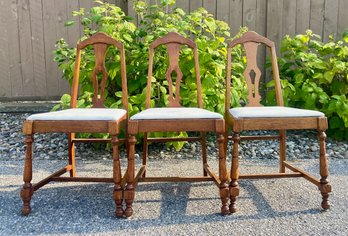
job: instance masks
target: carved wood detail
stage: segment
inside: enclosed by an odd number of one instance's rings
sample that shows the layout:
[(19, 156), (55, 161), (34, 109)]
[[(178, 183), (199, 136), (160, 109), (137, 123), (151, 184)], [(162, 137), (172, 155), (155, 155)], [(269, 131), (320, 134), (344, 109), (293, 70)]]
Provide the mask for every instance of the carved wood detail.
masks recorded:
[[(179, 66), (180, 46), (182, 45), (186, 45), (191, 48), (192, 48), (194, 56), (194, 62), (196, 79), (197, 87), (197, 101), (198, 107), (203, 108), (203, 105), (201, 91), (201, 85), (199, 69), (198, 54), (197, 47), (195, 43), (191, 40), (180, 35), (174, 32), (169, 32), (166, 36), (157, 39), (151, 44), (149, 52), (149, 64), (147, 85), (146, 98), (146, 108), (150, 108), (151, 92), (151, 82), (153, 70), (154, 52), (157, 47), (164, 44), (167, 48), (169, 60), (169, 66), (166, 72), (166, 78), (168, 82), (169, 102), (169, 107), (180, 107), (180, 85), (183, 78), (183, 74)], [(174, 71), (176, 74), (175, 87), (175, 91), (173, 91), (174, 86), (172, 75)]]
[[(169, 98), (169, 107), (180, 107), (180, 86), (183, 75), (181, 69), (180, 71), (179, 62), (180, 44), (174, 43), (170, 43), (166, 45), (167, 47), (169, 58), (169, 66), (166, 73), (166, 78), (168, 82)], [(172, 74), (175, 70), (176, 74), (175, 87), (175, 95), (174, 97), (173, 85), (173, 81)]]
[[(262, 106), (260, 103), (261, 97), (259, 93), (259, 85), (261, 74), (261, 72), (257, 64), (257, 55), (258, 45), (260, 44), (253, 42), (246, 42), (242, 45), (244, 45), (247, 61), (247, 66), (244, 72), (244, 75), (247, 83), (248, 89), (248, 105), (246, 106)], [(251, 75), (250, 76), (251, 72), (255, 73), (254, 81), (252, 80)]]
[[(105, 67), (105, 58), (106, 54), (107, 46), (106, 44), (94, 44), (93, 47), (94, 47), (95, 57), (95, 65), (94, 69), (92, 73), (92, 81), (94, 89), (93, 103), (93, 107), (103, 108), (104, 106), (104, 93), (106, 82), (108, 75), (108, 74)], [(100, 72), (102, 76), (100, 87), (99, 82), (97, 77)]]

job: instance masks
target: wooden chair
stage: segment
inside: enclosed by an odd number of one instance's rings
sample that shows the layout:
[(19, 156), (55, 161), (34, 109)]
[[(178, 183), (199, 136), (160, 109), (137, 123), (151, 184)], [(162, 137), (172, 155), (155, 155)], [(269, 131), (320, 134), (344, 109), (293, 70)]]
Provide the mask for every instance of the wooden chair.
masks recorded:
[[(31, 115), (25, 121), (23, 127), (23, 131), (25, 135), (26, 149), (26, 154), (23, 178), (24, 184), (21, 190), (21, 195), (23, 202), (22, 214), (27, 215), (31, 212), (30, 202), (33, 192), (52, 181), (110, 182), (115, 184), (113, 195), (116, 205), (116, 217), (123, 217), (122, 198), (123, 191), (121, 185), (121, 171), (118, 150), (118, 146), (121, 141), (118, 137), (123, 124), (126, 127), (128, 118), (128, 110), (125, 55), (123, 44), (116, 40), (102, 33), (97, 33), (89, 38), (77, 44), (77, 54), (75, 64), (74, 76), (71, 93), (71, 109)], [(63, 168), (35, 184), (31, 184), (32, 176), (32, 149), (33, 137), (35, 133), (51, 133), (54, 132), (61, 132), (68, 133), (68, 147), (69, 163)], [(76, 173), (75, 158), (75, 144), (81, 142), (111, 142), (113, 149), (113, 178), (105, 178), (77, 177)], [(121, 73), (122, 83), (122, 97), (123, 109), (110, 109), (104, 108), (104, 93), (108, 74), (105, 67), (105, 60), (107, 48), (111, 45), (118, 49), (120, 54)], [(93, 108), (87, 109), (82, 109), (76, 108), (78, 94), (80, 63), (82, 50), (90, 45), (93, 45), (95, 56), (95, 67), (92, 73), (92, 78), (94, 89)], [(112, 139), (79, 139), (74, 137), (76, 132), (93, 133), (109, 133)], [(62, 177), (60, 176), (69, 171), (70, 177)], [(98, 74), (102, 74), (101, 81), (98, 81)]]
[[(165, 181), (169, 182), (192, 181), (215, 181), (216, 185), (220, 188), (220, 195), (222, 203), (221, 211), (224, 215), (229, 213), (227, 204), (228, 200), (228, 179), (225, 161), (225, 154), (223, 149), (224, 139), (224, 119), (220, 114), (203, 109), (197, 47), (195, 43), (191, 40), (183, 37), (176, 33), (171, 32), (165, 36), (156, 40), (150, 45), (149, 58), (149, 63), (146, 98), (146, 109), (130, 118), (128, 127), (129, 135), (129, 148), (128, 165), (126, 177), (127, 184), (125, 191), (125, 199), (126, 205), (125, 216), (130, 217), (133, 213), (132, 204), (134, 199), (136, 185), (140, 182), (156, 182)], [(190, 177), (186, 176), (176, 177), (146, 177), (146, 172), (148, 149), (148, 142), (186, 141), (200, 141), (202, 145), (203, 163), (203, 176), (197, 177)], [(154, 51), (159, 45), (165, 45), (167, 49), (169, 58), (169, 66), (166, 72), (166, 78), (168, 82), (169, 99), (169, 107), (150, 108), (151, 88), (151, 81), (153, 69)], [(180, 45), (185, 45), (193, 50), (196, 81), (197, 87), (197, 100), (198, 108), (181, 107), (180, 102), (180, 84), (183, 78), (179, 65)], [(217, 140), (219, 148), (219, 177), (214, 173), (207, 163), (205, 133), (209, 131), (217, 133)], [(134, 153), (136, 140), (135, 135), (141, 132), (145, 134), (142, 166), (135, 177)], [(194, 131), (202, 133), (199, 137), (179, 138), (148, 138), (148, 132), (173, 132), (188, 131)], [(177, 77), (175, 85), (173, 84), (172, 72), (176, 72)]]
[[(229, 43), (228, 48), (226, 103), (226, 109), (225, 116), (226, 126), (225, 139), (229, 138), (233, 140), (233, 152), (231, 168), (230, 197), (231, 201), (230, 206), (230, 213), (236, 212), (236, 199), (239, 194), (238, 179), (273, 178), (296, 177), (303, 177), (319, 187), (322, 197), (322, 208), (327, 209), (330, 207), (328, 200), (329, 194), (331, 187), (328, 181), (328, 164), (326, 156), (325, 141), (326, 137), (325, 132), (327, 128), (327, 119), (323, 113), (316, 111), (284, 107), (277, 63), (276, 52), (274, 43), (268, 39), (254, 32), (247, 32), (241, 37), (236, 39)], [(261, 174), (239, 174), (238, 165), (238, 148), (240, 140), (261, 140), (264, 139), (279, 139), (280, 143), (280, 156), (279, 173)], [(286, 130), (298, 130), (301, 129), (314, 129), (318, 131), (320, 143), (320, 180), (316, 178), (286, 161)], [(244, 107), (230, 108), (231, 66), (231, 57), (232, 48), (238, 45), (239, 44), (244, 46), (247, 64), (244, 74), (248, 90), (248, 97), (249, 103)], [(259, 44), (264, 44), (270, 51), (276, 95), (277, 106), (262, 106), (260, 103), (259, 83), (261, 72), (257, 65), (257, 51)], [(251, 130), (274, 130), (279, 131), (279, 135), (255, 136), (240, 136), (241, 131), (250, 131)], [(255, 75), (253, 83), (250, 75), (253, 70)], [(233, 132), (233, 136), (228, 136), (230, 127)], [(285, 169), (292, 171), (291, 173), (286, 173)]]

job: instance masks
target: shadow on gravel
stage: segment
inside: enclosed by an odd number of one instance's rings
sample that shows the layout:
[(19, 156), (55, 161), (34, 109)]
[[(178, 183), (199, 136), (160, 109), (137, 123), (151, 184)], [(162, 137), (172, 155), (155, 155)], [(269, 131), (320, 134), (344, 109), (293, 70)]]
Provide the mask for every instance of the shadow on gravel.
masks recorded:
[[(242, 181), (241, 186), (251, 198), (257, 209), (254, 214), (246, 215), (237, 214), (230, 216), (222, 216), (218, 213), (220, 208), (220, 201), (218, 197), (206, 197), (202, 196), (194, 197), (190, 197), (191, 188), (205, 188), (212, 183), (193, 184), (187, 183), (174, 184), (170, 183), (152, 184), (145, 184), (139, 185), (137, 192), (137, 196), (144, 195), (148, 198), (153, 192), (159, 192), (159, 198), (151, 200), (136, 200), (135, 215), (134, 219), (118, 219), (113, 216), (114, 206), (111, 196), (113, 188), (112, 184), (102, 184), (74, 185), (70, 187), (61, 187), (60, 184), (52, 184), (34, 193), (32, 201), (32, 212), (27, 218), (20, 215), (21, 202), (18, 188), (12, 191), (2, 191), (0, 198), (1, 206), (1, 217), (11, 216), (14, 220), (12, 222), (12, 227), (21, 228), (23, 233), (27, 232), (37, 234), (93, 233), (118, 230), (127, 228), (138, 229), (150, 227), (186, 224), (194, 224), (224, 221), (228, 222), (252, 219), (265, 219), (277, 217), (288, 217), (294, 215), (299, 215), (318, 214), (322, 211), (319, 208), (315, 209), (306, 209), (298, 211), (284, 212), (276, 212), (264, 197), (262, 193), (249, 181)], [(188, 205), (193, 202), (198, 207), (207, 207), (207, 201), (214, 203), (211, 207), (215, 209), (217, 213), (209, 214), (187, 214)], [(149, 208), (151, 213), (151, 207), (159, 208), (159, 215), (147, 219), (137, 213), (139, 207), (144, 208)], [(243, 202), (243, 196), (239, 199)], [(155, 204), (155, 206), (149, 206), (149, 204)]]
[[(144, 231), (164, 234), (173, 228), (179, 230), (183, 228), (198, 227), (210, 228), (214, 225), (226, 226), (226, 232), (236, 225), (249, 226), (255, 224), (259, 227), (268, 222), (276, 222), (281, 226), (287, 221), (304, 223), (303, 229), (313, 226), (318, 227), (331, 219), (335, 219), (335, 232), (342, 232), (346, 229), (347, 191), (341, 187), (347, 185), (347, 160), (335, 160), (331, 168), (332, 174), (330, 178), (333, 184), (333, 192), (330, 198), (334, 207), (329, 211), (323, 212), (320, 207), (321, 196), (317, 188), (307, 181), (298, 179), (288, 180), (240, 180), (241, 193), (237, 203), (238, 212), (229, 216), (221, 216), (219, 212), (221, 205), (217, 187), (212, 183), (140, 183), (137, 189), (134, 205), (134, 217), (130, 219), (118, 219), (114, 217), (115, 206), (112, 197), (113, 185), (100, 183), (96, 184), (78, 183), (51, 183), (34, 193), (31, 204), (33, 212), (27, 217), (21, 216), (20, 211), (22, 204), (19, 194), (19, 186), (22, 182), (22, 166), (15, 162), (2, 162), (0, 167), (0, 235), (57, 234), (103, 234), (120, 232), (126, 235), (128, 228), (139, 233)], [(82, 174), (93, 170), (93, 166), (97, 168), (98, 172), (93, 174), (104, 176), (110, 173), (110, 163), (84, 162), (80, 167)], [(49, 160), (50, 166), (36, 164), (34, 169), (44, 176), (57, 167), (55, 162)], [(246, 166), (246, 171), (263, 170), (265, 163), (259, 161)], [(307, 170), (318, 171), (318, 161), (301, 161)], [(179, 165), (182, 170), (185, 165)]]

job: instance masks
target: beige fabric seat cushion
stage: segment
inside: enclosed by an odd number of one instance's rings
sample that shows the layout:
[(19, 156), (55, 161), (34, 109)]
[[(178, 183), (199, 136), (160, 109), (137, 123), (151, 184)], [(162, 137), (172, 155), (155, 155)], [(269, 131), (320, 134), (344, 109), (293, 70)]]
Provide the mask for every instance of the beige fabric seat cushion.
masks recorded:
[(278, 106), (271, 106), (267, 107), (243, 107), (233, 108), (229, 110), (229, 112), (233, 117), (238, 118), (281, 118), (302, 117), (323, 117), (326, 115), (323, 113), (318, 111), (302, 109), (286, 107)]
[(199, 108), (188, 108), (184, 107), (186, 108), (150, 108), (143, 111), (135, 115), (130, 118), (132, 120), (142, 120), (163, 119), (222, 119), (223, 117), (221, 114), (203, 109)]
[(27, 120), (61, 120), (59, 121), (66, 120), (81, 120), (110, 121), (117, 121), (126, 114), (126, 110), (122, 109), (99, 108), (90, 108), (86, 109), (80, 108), (74, 109), (69, 109), (52, 112), (34, 114), (28, 117)]

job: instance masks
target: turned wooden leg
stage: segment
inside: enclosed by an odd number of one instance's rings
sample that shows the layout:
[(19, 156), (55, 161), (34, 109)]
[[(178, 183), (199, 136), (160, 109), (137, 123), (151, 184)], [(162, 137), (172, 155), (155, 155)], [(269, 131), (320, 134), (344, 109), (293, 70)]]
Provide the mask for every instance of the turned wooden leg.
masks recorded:
[(232, 214), (233, 213), (237, 211), (236, 204), (237, 197), (239, 196), (239, 189), (238, 180), (239, 176), (238, 163), (238, 149), (240, 138), (240, 136), (238, 132), (234, 132), (233, 137), (233, 153), (231, 167), (231, 174), (230, 193), (230, 203), (229, 210)]
[(121, 174), (121, 170), (119, 156), (118, 148), (119, 140), (117, 136), (112, 136), (112, 140), (111, 141), (113, 148), (113, 175), (114, 185), (113, 198), (115, 202), (116, 206), (116, 209), (115, 214), (117, 218), (123, 217), (124, 213), (122, 208), (122, 204), (123, 198), (122, 196), (123, 192), (121, 184), (122, 179)]
[(284, 161), (286, 161), (286, 130), (280, 130), (280, 152), (279, 169), (279, 173), (285, 173), (285, 168)]
[(229, 129), (227, 124), (225, 128), (224, 139), (224, 147), (226, 158), (227, 159), (228, 159), (227, 155), (228, 156), (227, 152), (228, 154), (228, 144), (229, 138), (228, 140), (229, 134)]
[(205, 132), (201, 132), (201, 136), (202, 140), (201, 138), (202, 153), (203, 169), (203, 175), (206, 176), (208, 175), (207, 172), (204, 167), (207, 162), (207, 158), (206, 141), (206, 134)]
[(24, 167), (23, 179), (24, 183), (21, 190), (20, 194), (23, 202), (22, 213), (22, 214), (26, 216), (27, 215), (31, 212), (30, 202), (33, 194), (33, 190), (31, 182), (32, 178), (32, 151), (33, 135), (26, 135), (26, 140), (25, 138), (26, 146), (26, 155)]
[(132, 205), (134, 200), (135, 194), (135, 162), (134, 164), (135, 147), (136, 139), (134, 135), (130, 135), (129, 140), (129, 147), (128, 164), (127, 173), (126, 177), (127, 183), (125, 191), (125, 201), (126, 205), (125, 216), (128, 217), (132, 216), (133, 212)]
[(327, 178), (328, 176), (328, 161), (326, 157), (326, 149), (325, 144), (326, 136), (325, 132), (321, 131), (319, 132), (320, 148), (320, 176), (321, 176), (319, 189), (321, 192), (322, 197), (322, 201), (321, 205), (323, 209), (329, 209), (330, 205), (328, 200), (329, 196), (329, 194), (331, 191), (331, 186)]
[(221, 211), (222, 215), (226, 215), (230, 213), (229, 211), (228, 204), (229, 195), (228, 180), (227, 172), (226, 167), (226, 153), (224, 147), (224, 136), (221, 134), (219, 134), (217, 139), (219, 151), (219, 178), (221, 182), (219, 187), (220, 191), (220, 197), (222, 204)]
[[(148, 133), (144, 133), (143, 146), (143, 152), (142, 165), (146, 165), (147, 164), (148, 150), (148, 143), (147, 141), (148, 137)], [(145, 178), (146, 176), (146, 168), (145, 171), (143, 173), (142, 177)]]
[(75, 137), (75, 133), (69, 133), (68, 140), (68, 152), (69, 164), (72, 167), (70, 171), (70, 177), (76, 177), (76, 170), (75, 153), (75, 142), (74, 144), (73, 140)]

